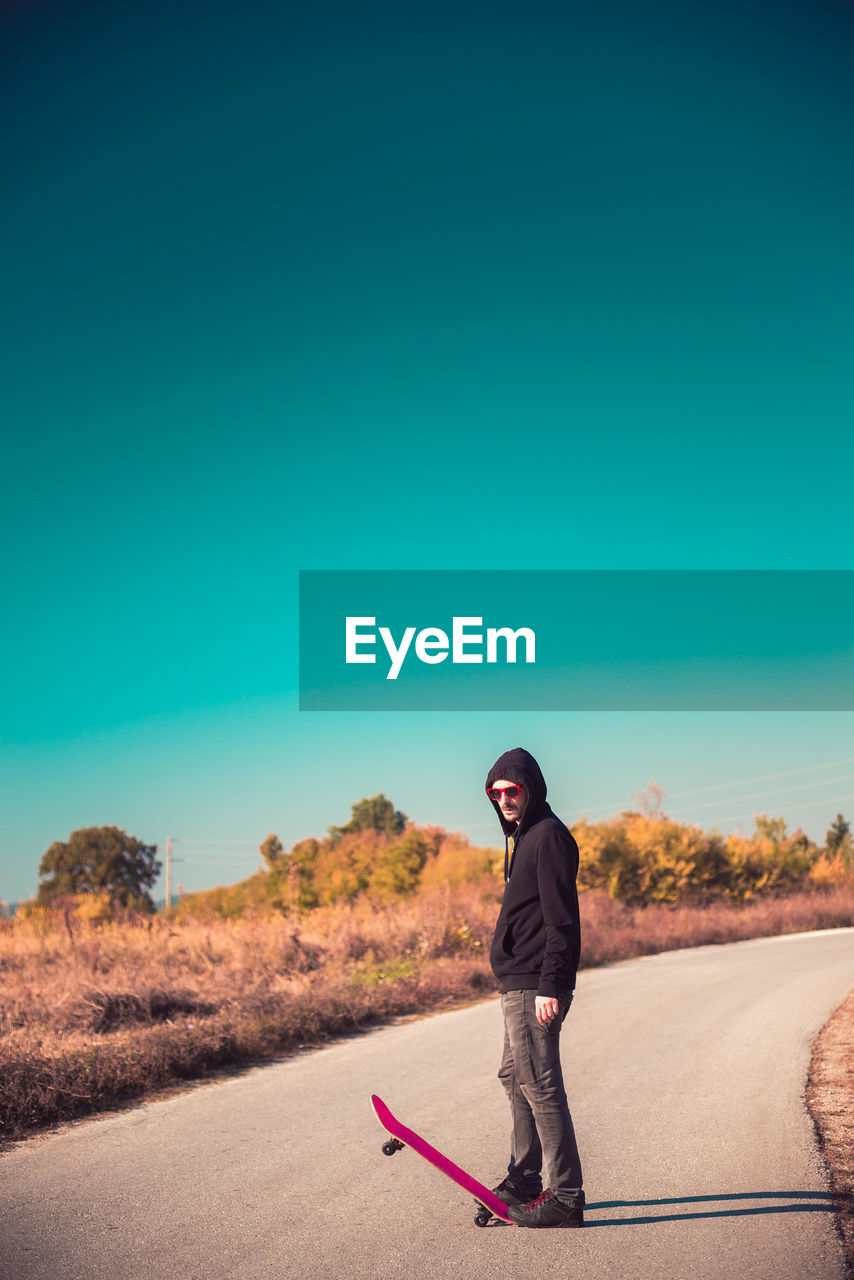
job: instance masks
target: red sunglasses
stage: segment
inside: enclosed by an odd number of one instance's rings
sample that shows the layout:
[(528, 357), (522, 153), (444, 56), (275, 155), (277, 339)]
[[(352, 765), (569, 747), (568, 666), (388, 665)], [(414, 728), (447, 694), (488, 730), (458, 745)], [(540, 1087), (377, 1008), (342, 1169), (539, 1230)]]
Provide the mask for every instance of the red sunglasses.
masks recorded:
[(495, 801), (500, 801), (502, 794), (506, 795), (507, 798), (512, 799), (519, 796), (521, 789), (519, 785), (513, 784), (503, 788), (487, 787), (486, 792), (489, 799)]

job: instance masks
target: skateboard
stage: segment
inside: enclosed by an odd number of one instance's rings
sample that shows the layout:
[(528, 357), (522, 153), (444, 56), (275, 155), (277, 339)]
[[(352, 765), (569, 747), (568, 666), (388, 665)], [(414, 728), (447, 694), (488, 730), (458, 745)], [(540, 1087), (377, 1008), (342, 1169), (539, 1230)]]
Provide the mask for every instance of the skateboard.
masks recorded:
[(478, 1210), (474, 1220), (478, 1227), (485, 1227), (493, 1216), (511, 1224), (511, 1220), (507, 1215), (507, 1205), (490, 1190), (428, 1143), (424, 1138), (399, 1122), (386, 1105), (377, 1095), (372, 1095), (371, 1100), (373, 1109), (381, 1125), (392, 1137), (381, 1146), (385, 1155), (392, 1155), (408, 1146), (442, 1173), (475, 1198)]

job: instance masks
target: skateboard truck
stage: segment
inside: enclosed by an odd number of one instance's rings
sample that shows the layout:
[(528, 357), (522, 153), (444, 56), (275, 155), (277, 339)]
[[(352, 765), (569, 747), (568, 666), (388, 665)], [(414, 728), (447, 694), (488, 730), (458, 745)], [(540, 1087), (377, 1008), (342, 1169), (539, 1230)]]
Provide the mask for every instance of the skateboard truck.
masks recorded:
[(474, 1218), (475, 1225), (479, 1227), (486, 1227), (495, 1216), (488, 1208), (475, 1198), (475, 1207), (477, 1211)]
[(385, 1155), (390, 1156), (396, 1153), (396, 1152), (404, 1149), (406, 1144), (396, 1138), (392, 1138), (382, 1144), (382, 1150)]

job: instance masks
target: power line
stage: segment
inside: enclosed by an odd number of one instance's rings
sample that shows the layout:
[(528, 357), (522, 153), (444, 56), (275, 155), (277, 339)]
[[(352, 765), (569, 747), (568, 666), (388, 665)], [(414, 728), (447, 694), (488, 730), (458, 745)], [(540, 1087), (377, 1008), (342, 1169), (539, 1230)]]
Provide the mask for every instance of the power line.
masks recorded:
[(854, 757), (818, 765), (807, 766), (779, 773), (741, 780), (738, 782), (717, 784), (709, 787), (674, 793), (669, 798), (680, 798), (690, 795), (708, 793), (712, 791), (725, 789), (730, 786), (748, 785), (757, 782), (767, 781), (809, 772), (813, 772), (828, 768), (846, 764), (854, 764)]
[(222, 838), (214, 838), (210, 839), (202, 837), (171, 837), (175, 840), (179, 840), (183, 844), (224, 845), (231, 847), (239, 845), (253, 845), (257, 848), (260, 842), (256, 840), (238, 838), (234, 839)]
[[(815, 786), (830, 785), (854, 778), (854, 773), (832, 778), (800, 784), (781, 789), (759, 792), (752, 795), (731, 797), (739, 802), (779, 795), (788, 795), (798, 790), (808, 789)], [(668, 810), (668, 816), (677, 816), (681, 813), (692, 812), (697, 809), (729, 803), (731, 798), (725, 797), (717, 800), (702, 802), (687, 809)], [(814, 803), (824, 803), (824, 800), (818, 800)]]
[[(788, 813), (802, 809), (814, 807), (821, 804), (834, 805), (847, 803), (854, 800), (854, 792), (847, 795), (831, 799), (825, 799), (807, 802), (792, 806), (786, 806), (786, 812)], [(755, 810), (754, 812), (737, 815), (733, 817), (718, 819), (719, 822), (735, 822), (750, 818), (756, 818)]]
[[(181, 859), (185, 863), (192, 866), (214, 863), (220, 863), (231, 865), (242, 860), (247, 862), (250, 855), (237, 855), (231, 856), (227, 854), (221, 854), (207, 857), (204, 855)], [(260, 855), (256, 855), (254, 860), (261, 862)]]
[[(677, 799), (693, 795), (708, 794), (714, 791), (723, 791), (756, 783), (818, 771), (832, 767), (854, 763), (854, 757), (811, 766), (807, 766), (768, 775), (764, 775), (717, 784), (707, 787), (688, 790), (666, 796), (666, 800)], [(583, 809), (585, 816), (603, 812), (611, 813), (622, 808), (625, 804), (620, 802)], [(731, 797), (737, 801), (740, 797)]]

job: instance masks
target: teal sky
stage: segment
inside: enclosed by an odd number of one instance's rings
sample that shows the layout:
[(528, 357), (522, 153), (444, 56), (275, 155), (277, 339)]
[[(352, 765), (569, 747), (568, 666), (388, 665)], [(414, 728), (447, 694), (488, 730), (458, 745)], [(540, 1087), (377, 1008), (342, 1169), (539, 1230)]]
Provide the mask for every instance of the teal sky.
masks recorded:
[(539, 755), (563, 816), (623, 808), (651, 777), (662, 783), (680, 817), (729, 830), (767, 808), (820, 837), (839, 808), (854, 818), (852, 714), (298, 713), (297, 708), (297, 570), (311, 568), (854, 568), (851, 510), (854, 296), (851, 58), (854, 10), (840, 0), (718, 5), (707, 13), (674, 3), (365, 5), (242, 3), (120, 5), (19, 0), (0, 19), (0, 177), (0, 390), (4, 445), (0, 482), (5, 616), (0, 671), (0, 898), (33, 893), (42, 851), (77, 826), (113, 822), (154, 843), (181, 836), (187, 861), (175, 874), (190, 889), (245, 874), (268, 830), (290, 842), (346, 818), (352, 801), (382, 789), (409, 815), (495, 841), (480, 789), (491, 760), (517, 742)]

